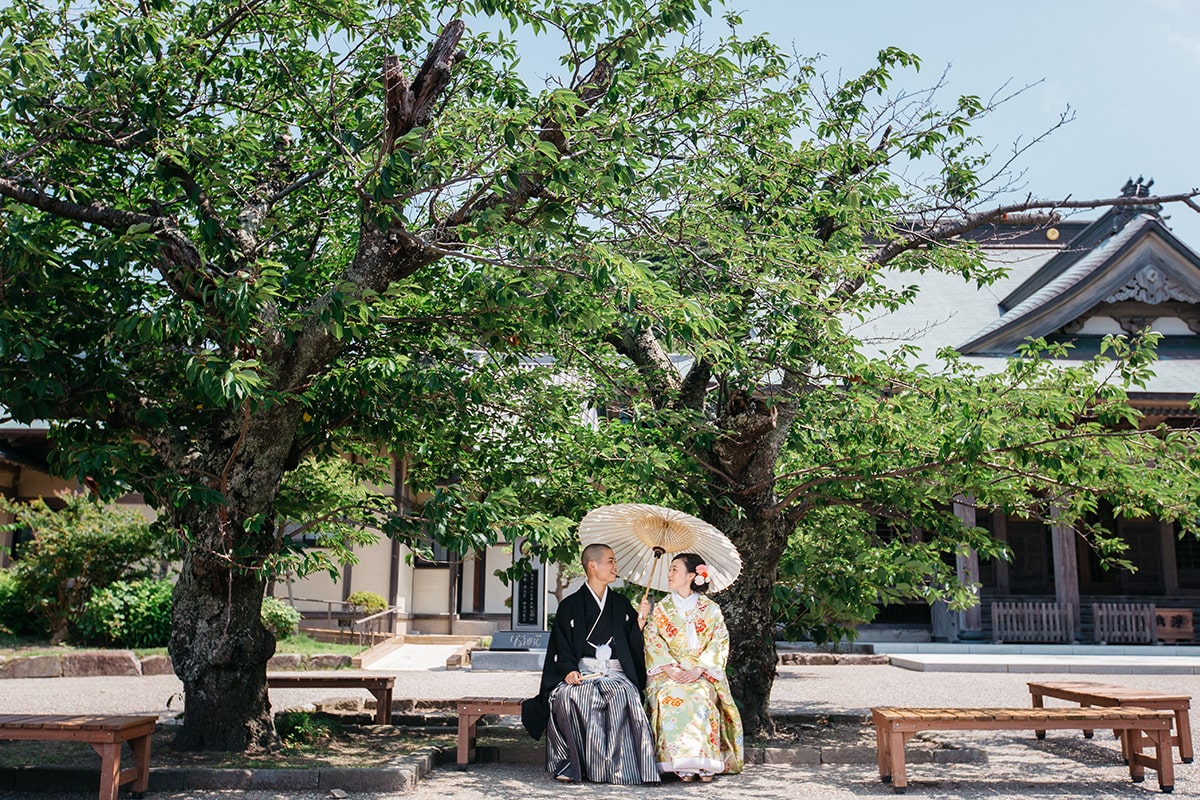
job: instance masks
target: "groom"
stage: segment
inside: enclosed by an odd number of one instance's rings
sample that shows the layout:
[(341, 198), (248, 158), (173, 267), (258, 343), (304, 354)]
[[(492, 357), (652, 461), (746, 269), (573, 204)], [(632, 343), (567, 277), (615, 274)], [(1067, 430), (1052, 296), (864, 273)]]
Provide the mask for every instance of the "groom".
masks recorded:
[(615, 554), (607, 545), (594, 544), (584, 548), (581, 559), (586, 576), (586, 584), (559, 604), (548, 645), (539, 696), (523, 703), (523, 723), (534, 739), (547, 733), (547, 771), (563, 782), (586, 780), (619, 784), (658, 783), (659, 779), (652, 738), (641, 695), (646, 681), (644, 646), (636, 612), (628, 600), (607, 587), (618, 578)]

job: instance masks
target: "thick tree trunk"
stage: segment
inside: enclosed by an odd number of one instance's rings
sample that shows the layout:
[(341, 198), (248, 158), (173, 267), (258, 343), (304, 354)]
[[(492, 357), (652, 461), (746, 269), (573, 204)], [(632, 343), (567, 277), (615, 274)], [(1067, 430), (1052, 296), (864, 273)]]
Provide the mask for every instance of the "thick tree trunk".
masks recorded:
[(739, 703), (747, 733), (772, 732), (774, 728), (769, 711), (770, 697), (776, 672), (775, 623), (771, 608), (779, 565), (793, 527), (777, 507), (774, 482), (779, 455), (795, 417), (795, 405), (787, 402), (770, 403), (748, 393), (733, 393), (717, 423), (726, 433), (714, 443), (711, 455), (720, 468), (709, 476), (712, 497), (735, 502), (740, 513), (735, 513), (727, 504), (712, 502), (703, 517), (729, 536), (743, 559), (743, 572), (731, 588), (717, 595), (730, 632), (731, 644), (728, 672), (734, 697)]
[(739, 520), (726, 512), (705, 513), (705, 519), (728, 534), (743, 557), (743, 571), (734, 586), (716, 595), (714, 599), (720, 604), (731, 636), (731, 647), (727, 671), (733, 693), (739, 705), (746, 733), (771, 732), (773, 725), (769, 711), (770, 697), (776, 673), (775, 622), (772, 612), (772, 599), (779, 562), (788, 538), (788, 530), (779, 517), (764, 521), (744, 517)]
[(261, 624), (260, 613), (264, 581), (249, 571), (235, 569), (213, 570), (210, 565), (198, 566), (196, 556), (188, 555), (174, 593), (173, 627), (170, 650), (175, 670), (185, 686), (184, 725), (174, 742), (177, 749), (236, 751), (275, 749), (277, 742), (266, 686), (266, 663), (275, 650), (274, 636)]
[(175, 591), (170, 651), (175, 671), (184, 684), (184, 726), (174, 742), (178, 749), (236, 751), (272, 749), (278, 745), (266, 687), (266, 662), (274, 652), (275, 639), (260, 621), (265, 578), (259, 568), (278, 546), (273, 533), (274, 503), (282, 477), (289, 464), (298, 410), (283, 405), (254, 414), (231, 415), (200, 436), (197, 449), (204, 457), (203, 473), (214, 476), (214, 486), (226, 502), (193, 503), (182, 509), (176, 520), (188, 545)]

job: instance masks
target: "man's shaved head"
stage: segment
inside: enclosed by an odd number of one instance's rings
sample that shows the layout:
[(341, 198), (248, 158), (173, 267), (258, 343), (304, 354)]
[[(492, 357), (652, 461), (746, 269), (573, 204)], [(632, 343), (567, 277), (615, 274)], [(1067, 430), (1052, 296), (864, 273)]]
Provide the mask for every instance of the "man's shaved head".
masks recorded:
[(584, 548), (581, 555), (581, 565), (584, 569), (586, 574), (589, 562), (598, 562), (605, 558), (612, 548), (605, 544), (599, 543), (595, 543)]

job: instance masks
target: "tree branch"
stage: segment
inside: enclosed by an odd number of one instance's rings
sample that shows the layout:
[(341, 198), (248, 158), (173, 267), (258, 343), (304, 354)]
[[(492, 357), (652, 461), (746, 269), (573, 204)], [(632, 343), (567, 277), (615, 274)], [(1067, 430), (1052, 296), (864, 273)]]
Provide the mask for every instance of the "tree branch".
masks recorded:
[[(997, 206), (989, 210), (965, 216), (921, 229), (903, 236), (897, 241), (888, 243), (873, 253), (867, 262), (882, 267), (903, 253), (928, 245), (942, 242), (986, 224), (1000, 221), (1007, 215), (1035, 210), (1088, 209), (1107, 207), (1139, 207), (1161, 205), (1179, 201), (1200, 213), (1200, 206), (1194, 200), (1200, 193), (1200, 189), (1193, 189), (1189, 192), (1167, 195), (1142, 197), (1132, 196), (1080, 201), (1067, 198), (1055, 201), (1035, 200)], [(831, 294), (832, 298), (848, 298), (862, 286), (864, 278), (860, 277), (842, 282)]]

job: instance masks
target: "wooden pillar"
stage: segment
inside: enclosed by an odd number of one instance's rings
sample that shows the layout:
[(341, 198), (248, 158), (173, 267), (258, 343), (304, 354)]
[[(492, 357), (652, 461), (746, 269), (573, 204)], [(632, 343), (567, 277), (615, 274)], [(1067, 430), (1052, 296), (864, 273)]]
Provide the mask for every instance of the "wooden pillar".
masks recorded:
[[(977, 550), (971, 549), (965, 553), (956, 555), (956, 566), (957, 576), (960, 582), (978, 586), (980, 573)], [(982, 610), (978, 601), (971, 607), (960, 612), (960, 632), (982, 633)], [(954, 514), (967, 526), (972, 527), (976, 526), (976, 511), (973, 498), (961, 496), (956, 497), (952, 505)]]
[(455, 552), (451, 551), (449, 555), (448, 606), (448, 633), (452, 635), (455, 633), (455, 624), (459, 616), (460, 597), (459, 592), (461, 580), (461, 557)]
[[(0, 495), (12, 500), (18, 496), (21, 469), (18, 465), (2, 464), (0, 468)], [(0, 568), (7, 568), (11, 566), (11, 558), (15, 535), (14, 531), (5, 531), (0, 534)], [(0, 524), (9, 524), (15, 520), (15, 515), (3, 513), (0, 516)]]
[(1167, 596), (1176, 596), (1180, 594), (1180, 589), (1177, 558), (1176, 553), (1176, 536), (1173, 523), (1163, 521), (1159, 523), (1161, 547), (1163, 591)]
[[(1006, 559), (998, 558), (993, 561), (994, 568), (995, 590), (997, 597), (1006, 598), (1011, 594), (1010, 581), (1010, 562)], [(1003, 509), (996, 509), (992, 514), (992, 535), (995, 540), (1008, 544), (1007, 528), (1007, 517)]]
[(1074, 528), (1064, 525), (1056, 524), (1051, 527), (1054, 568), (1054, 582), (1057, 602), (1071, 604), (1073, 616), (1074, 636), (1077, 641), (1081, 634), (1081, 618), (1076, 540)]
[[(406, 456), (393, 454), (393, 498), (397, 511), (403, 515), (409, 513), (412, 507), (412, 500), (407, 478), (408, 466)], [(390, 549), (390, 559), (388, 593), (387, 601), (391, 607), (400, 607), (399, 580), (403, 557), (402, 546), (398, 539), (392, 537)], [(398, 633), (399, 621), (399, 614), (393, 614), (391, 618), (391, 633)], [(409, 611), (408, 605), (406, 602), (403, 612)]]

